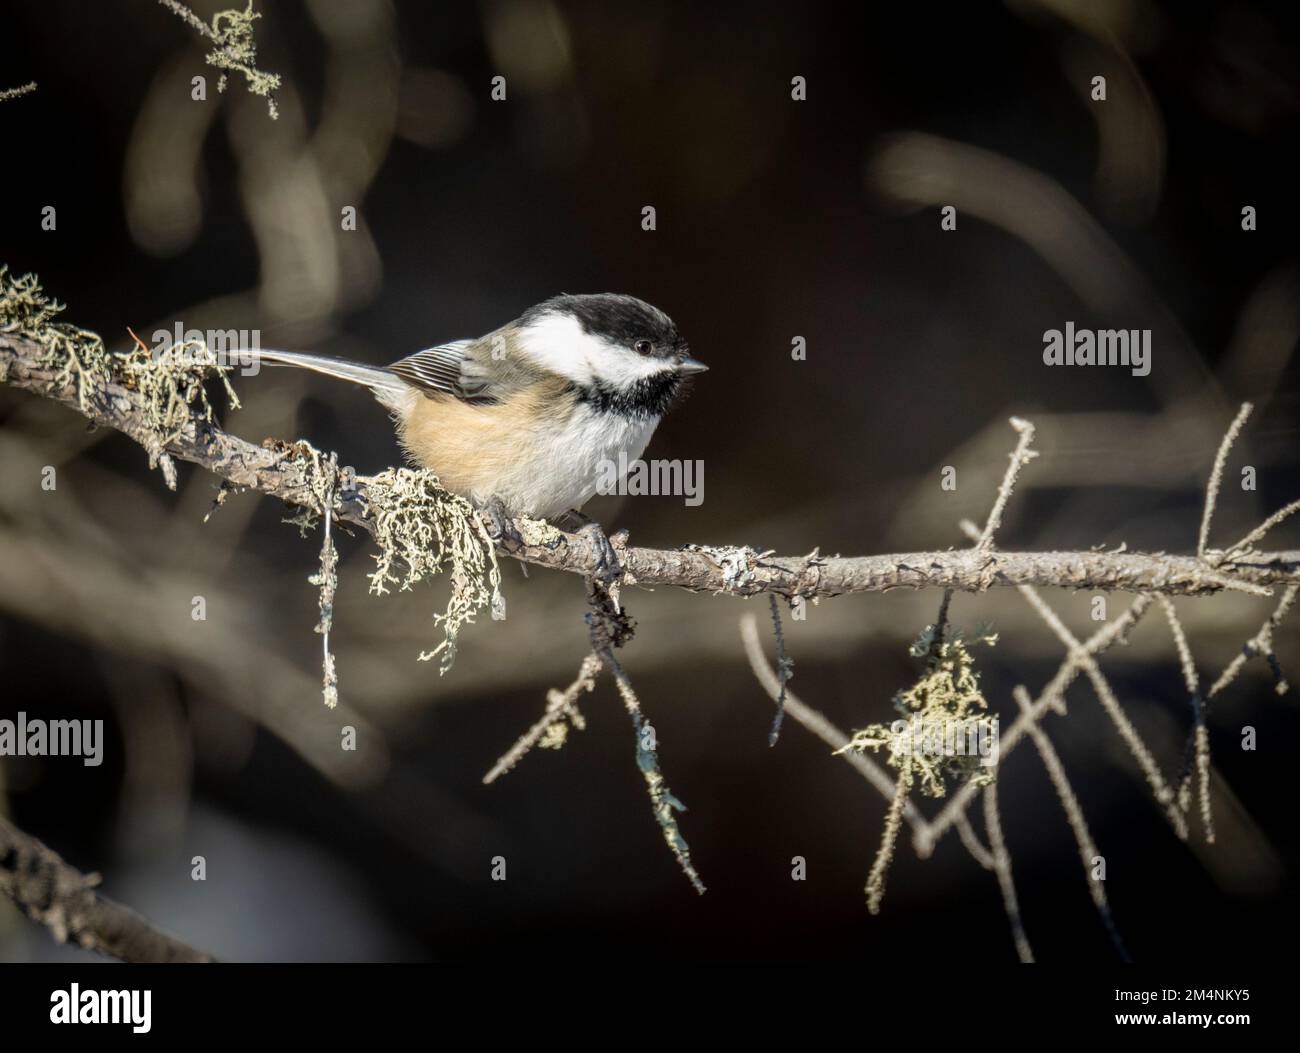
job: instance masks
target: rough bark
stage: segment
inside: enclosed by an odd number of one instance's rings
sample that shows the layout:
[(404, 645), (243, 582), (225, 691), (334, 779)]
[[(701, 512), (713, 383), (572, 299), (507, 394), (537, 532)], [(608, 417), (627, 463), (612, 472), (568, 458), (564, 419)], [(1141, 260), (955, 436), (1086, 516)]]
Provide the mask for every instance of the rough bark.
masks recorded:
[(60, 942), (72, 941), (84, 948), (128, 962), (213, 962), (213, 957), (159, 930), (135, 912), (95, 892), (100, 876), (79, 872), (41, 842), (0, 818), (0, 892), (8, 896), (33, 920), (49, 928)]

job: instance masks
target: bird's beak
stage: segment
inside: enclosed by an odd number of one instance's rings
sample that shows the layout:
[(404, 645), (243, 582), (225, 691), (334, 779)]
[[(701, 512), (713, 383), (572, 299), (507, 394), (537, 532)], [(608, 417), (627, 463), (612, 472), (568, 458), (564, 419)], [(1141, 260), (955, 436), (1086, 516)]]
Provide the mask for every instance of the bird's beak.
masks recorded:
[(708, 366), (702, 362), (692, 357), (687, 357), (678, 363), (677, 368), (678, 375), (688, 376), (704, 372), (708, 370)]

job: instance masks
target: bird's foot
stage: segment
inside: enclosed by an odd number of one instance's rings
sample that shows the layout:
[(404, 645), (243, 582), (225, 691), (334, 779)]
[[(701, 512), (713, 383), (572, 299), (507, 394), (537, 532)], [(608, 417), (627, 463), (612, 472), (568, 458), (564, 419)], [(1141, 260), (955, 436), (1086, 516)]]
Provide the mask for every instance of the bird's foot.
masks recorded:
[[(615, 545), (599, 523), (575, 510), (571, 510), (568, 514), (580, 524), (577, 534), (584, 535), (590, 540), (597, 554), (597, 563), (593, 577), (608, 588), (618, 583), (622, 579), (623, 569)], [(626, 544), (627, 530), (619, 530), (614, 535), (621, 543)]]
[(516, 527), (512, 518), (508, 513), (501, 499), (494, 497), (483, 506), (483, 511), (490, 519), (492, 524), (489, 530), (489, 536), (492, 540), (501, 544), (509, 550), (518, 550), (526, 547), (526, 542)]
[(359, 486), (355, 468), (351, 465), (340, 468), (337, 495), (341, 506), (344, 511), (350, 510), (359, 514), (364, 517), (369, 515), (369, 503), (364, 490)]

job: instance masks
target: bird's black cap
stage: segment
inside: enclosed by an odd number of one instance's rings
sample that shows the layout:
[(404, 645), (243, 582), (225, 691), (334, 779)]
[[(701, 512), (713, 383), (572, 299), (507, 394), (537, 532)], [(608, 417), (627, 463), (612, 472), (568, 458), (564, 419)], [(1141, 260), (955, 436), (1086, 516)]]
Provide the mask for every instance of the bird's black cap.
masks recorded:
[(529, 309), (520, 319), (520, 324), (528, 324), (547, 314), (556, 313), (568, 314), (575, 318), (586, 333), (633, 348), (639, 340), (649, 340), (653, 346), (652, 354), (656, 357), (682, 359), (688, 354), (688, 348), (672, 320), (663, 311), (640, 299), (625, 294), (604, 293), (578, 295), (564, 294), (553, 297)]

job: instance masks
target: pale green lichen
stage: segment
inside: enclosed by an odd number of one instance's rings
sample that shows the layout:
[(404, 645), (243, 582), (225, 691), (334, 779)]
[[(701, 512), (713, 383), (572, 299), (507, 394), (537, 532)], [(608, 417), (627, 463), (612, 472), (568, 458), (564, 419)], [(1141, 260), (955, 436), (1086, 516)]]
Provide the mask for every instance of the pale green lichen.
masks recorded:
[(637, 765), (645, 780), (654, 816), (661, 829), (662, 836), (681, 869), (697, 892), (702, 895), (707, 890), (691, 860), (690, 847), (681, 831), (676, 815), (687, 811), (686, 806), (671, 791), (660, 769), (655, 736), (647, 725), (637, 697), (624, 671), (611, 652), (607, 651), (604, 658), (611, 666), (619, 692), (632, 719), (636, 742)]
[(393, 467), (365, 480), (366, 496), (380, 551), (375, 557), (378, 567), (370, 576), (372, 593), (385, 594), (391, 585), (408, 590), (421, 581), (445, 572), (451, 581), (451, 592), (445, 612), (434, 617), (444, 630), (444, 640), (431, 651), (420, 653), (420, 660), (427, 661), (440, 656), (440, 671), (445, 674), (454, 661), (458, 636), (463, 626), (473, 623), (479, 610), (504, 610), (496, 548), (472, 503), (442, 487), (433, 471)]
[(145, 434), (138, 437), (149, 454), (151, 467), (161, 462), (170, 485), (174, 485), (173, 470), (164, 450), (197, 418), (210, 423), (215, 411), (206, 392), (205, 382), (218, 377), (224, 386), (229, 405), (236, 409), (240, 405), (227, 376), (232, 367), (221, 363), (216, 355), (201, 342), (186, 342), (156, 353), (139, 343), (126, 352), (109, 352), (99, 334), (56, 320), (65, 307), (45, 294), (35, 274), (11, 277), (6, 266), (0, 265), (0, 332), (21, 335), (41, 345), (45, 352), (41, 366), (54, 371), (57, 385), (75, 384), (79, 408), (89, 414), (91, 399), (112, 384), (138, 395)]
[[(364, 484), (364, 501), (379, 551), (374, 557), (378, 568), (369, 575), (371, 593), (384, 595), (393, 587), (408, 591), (421, 581), (446, 573), (452, 588), (445, 611), (433, 617), (443, 630), (443, 639), (433, 650), (419, 653), (421, 662), (440, 657), (440, 673), (448, 673), (454, 662), (459, 634), (465, 625), (473, 624), (479, 610), (504, 611), (504, 599), (500, 591), (501, 576), (495, 546), (472, 503), (444, 488), (433, 471), (395, 468), (356, 481)], [(328, 457), (301, 440), (293, 445), (289, 454), (297, 462), (305, 488), (313, 494), (313, 506), (283, 520), (298, 527), (303, 537), (321, 521), (318, 508), (341, 512), (340, 476), (333, 453)], [(319, 571), (308, 580), (321, 589), (321, 617), (315, 630), (325, 636), (324, 689), (326, 704), (332, 707), (337, 698), (337, 678), (328, 644), (337, 584), (337, 554), (328, 536), (321, 550)]]
[[(654, 816), (660, 827), (665, 841), (688, 879), (698, 893), (702, 894), (707, 890), (691, 861), (689, 846), (682, 833), (675, 815), (687, 810), (685, 805), (671, 793), (658, 765), (657, 753), (638, 744), (637, 762), (646, 782)], [(641, 733), (640, 719), (635, 719), (638, 737)]]
[[(988, 707), (967, 641), (954, 628), (941, 624), (927, 627), (909, 649), (912, 657), (926, 657), (926, 669), (912, 686), (895, 694), (894, 703), (902, 718), (889, 725), (876, 723), (855, 732), (849, 743), (836, 752), (887, 750), (887, 762), (899, 773), (879, 848), (865, 888), (869, 912), (877, 914), (885, 891), (885, 880), (901, 826), (906, 801), (916, 783), (927, 796), (944, 796), (949, 779), (961, 779), (981, 786), (992, 782), (996, 766), (998, 723), (987, 717)], [(997, 635), (982, 632), (971, 640), (993, 646)]]
[(332, 527), (334, 500), (338, 477), (336, 455), (331, 454), (328, 460), (328, 473), (322, 473), (319, 453), (313, 448), (311, 452), (316, 479), (325, 478), (324, 491), (317, 494), (320, 506), (324, 508), (324, 535), (319, 558), (319, 571), (307, 579), (320, 590), (318, 603), (320, 614), (315, 631), (323, 636), (322, 681), (323, 700), (328, 709), (336, 708), (338, 703), (338, 680), (334, 656), (330, 647), (330, 638), (338, 580), (337, 568), (338, 558), (337, 550), (333, 542)]
[[(983, 763), (980, 753), (962, 750), (962, 741), (952, 736), (996, 733), (996, 722), (985, 717), (988, 707), (966, 638), (949, 626), (947, 637), (936, 644), (936, 627), (928, 627), (909, 649), (913, 657), (927, 656), (926, 670), (912, 686), (895, 694), (894, 705), (903, 718), (889, 725), (877, 723), (856, 731), (849, 743), (838, 752), (888, 750), (888, 763), (900, 772), (905, 763), (914, 767), (923, 793), (935, 797), (944, 796), (948, 779), (973, 778), (982, 784), (992, 780), (992, 767)], [(969, 641), (994, 646), (997, 636), (985, 632)], [(942, 749), (930, 748), (938, 740)]]
[(542, 749), (559, 750), (567, 743), (569, 723), (562, 719), (548, 725), (542, 732), (537, 740), (537, 746)]
[[(14, 278), (0, 265), (0, 332), (24, 336), (44, 349), (36, 366), (51, 373), (59, 388), (74, 386), (79, 407), (93, 418), (116, 387), (135, 394), (130, 433), (147, 448), (152, 465), (161, 463), (169, 484), (174, 487), (174, 466), (165, 449), (196, 422), (213, 422), (214, 410), (203, 384), (220, 378), (232, 408), (240, 406), (226, 375), (231, 371), (202, 342), (187, 342), (154, 353), (140, 343), (126, 352), (109, 352), (98, 334), (56, 320), (64, 306), (46, 296), (34, 274)], [(445, 612), (434, 616), (445, 635), (440, 645), (418, 657), (426, 661), (439, 656), (441, 673), (449, 670), (454, 659), (459, 632), (483, 608), (504, 612), (495, 546), (472, 503), (444, 489), (433, 472), (392, 468), (365, 480), (365, 496), (378, 545), (377, 570), (370, 576), (372, 592), (383, 595), (392, 585), (406, 590), (423, 580), (446, 572), (452, 589)], [(296, 468), (313, 500), (291, 520), (304, 532), (319, 523), (319, 510), (329, 509), (331, 518), (343, 510), (340, 477), (333, 454), (327, 458), (305, 441), (285, 448), (284, 469)], [(319, 631), (324, 637), (323, 688), (327, 706), (337, 702), (337, 676), (329, 642), (337, 583), (337, 553), (328, 535), (321, 551), (321, 569), (311, 580), (321, 589)]]
[(245, 10), (227, 9), (215, 12), (210, 25), (206, 23), (186, 5), (177, 0), (158, 0), (162, 4), (214, 44), (214, 49), (206, 57), (207, 63), (223, 71), (217, 81), (217, 92), (224, 92), (227, 86), (227, 71), (235, 71), (244, 74), (250, 93), (266, 98), (270, 117), (277, 120), (278, 112), (273, 93), (281, 87), (281, 76), (260, 70), (257, 66), (253, 22), (262, 16), (254, 11), (250, 0)]

